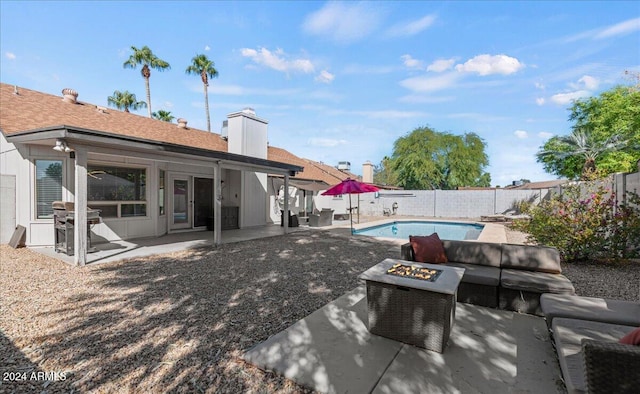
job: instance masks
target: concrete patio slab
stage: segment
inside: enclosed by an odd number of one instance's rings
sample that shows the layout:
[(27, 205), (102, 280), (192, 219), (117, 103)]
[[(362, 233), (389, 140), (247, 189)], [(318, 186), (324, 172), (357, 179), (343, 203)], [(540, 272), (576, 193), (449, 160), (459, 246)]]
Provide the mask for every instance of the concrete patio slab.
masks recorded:
[(248, 362), (262, 369), (276, 372), (304, 386), (326, 393), (341, 393), (345, 392), (362, 393), (371, 392), (379, 379), (400, 350), (404, 344), (388, 339), (370, 334), (365, 323), (366, 319), (366, 300), (364, 287), (360, 287), (322, 308), (246, 352), (243, 358)]
[[(107, 263), (116, 261), (150, 256), (158, 254), (169, 253), (190, 249), (213, 246), (213, 231), (187, 231), (168, 234), (158, 237), (151, 237), (98, 243), (94, 244), (95, 252), (87, 253), (87, 264)], [(244, 229), (226, 230), (222, 232), (222, 243), (230, 243), (274, 236), (283, 235), (285, 229), (277, 225), (268, 225)], [(74, 258), (63, 253), (57, 253), (53, 247), (31, 247), (33, 251), (64, 261), (69, 264), (74, 265)], [(306, 231), (308, 227), (289, 228), (289, 232)]]
[(354, 392), (361, 393), (488, 393), (505, 392), (528, 393), (564, 393), (565, 389), (544, 319), (534, 316), (458, 303), (455, 323), (448, 346), (442, 354), (415, 347), (370, 334), (367, 330), (367, 309), (365, 288), (361, 286), (324, 307), (246, 352), (243, 359), (263, 369), (276, 372), (305, 386), (321, 392), (334, 393)]

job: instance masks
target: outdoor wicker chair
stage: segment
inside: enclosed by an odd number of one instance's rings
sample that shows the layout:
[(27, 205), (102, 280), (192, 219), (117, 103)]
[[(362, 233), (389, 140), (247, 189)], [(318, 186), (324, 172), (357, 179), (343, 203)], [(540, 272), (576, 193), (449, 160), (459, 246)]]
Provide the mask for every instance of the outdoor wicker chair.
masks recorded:
[(619, 394), (626, 393), (637, 393), (640, 386), (640, 346), (636, 346), (611, 342), (600, 341), (588, 339), (582, 339), (582, 351), (584, 359), (586, 380), (589, 394), (610, 393), (615, 393)]

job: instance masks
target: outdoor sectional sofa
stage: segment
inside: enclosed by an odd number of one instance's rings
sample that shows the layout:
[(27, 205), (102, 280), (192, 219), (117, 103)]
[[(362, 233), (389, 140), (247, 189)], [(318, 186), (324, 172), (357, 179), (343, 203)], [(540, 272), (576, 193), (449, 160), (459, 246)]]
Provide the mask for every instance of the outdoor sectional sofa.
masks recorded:
[(541, 306), (552, 335), (565, 385), (569, 393), (637, 393), (640, 386), (640, 346), (619, 343), (620, 339), (640, 326), (640, 303), (636, 302), (554, 294), (544, 294), (541, 298)]
[[(458, 290), (458, 301), (494, 308), (497, 308), (542, 316), (540, 305), (540, 295), (544, 293), (575, 294), (575, 290), (571, 282), (561, 273), (559, 252), (555, 248), (525, 245), (488, 243), (472, 241), (464, 241), (442, 240), (447, 260), (445, 265), (464, 268), (465, 272)], [(409, 261), (415, 261), (412, 245), (408, 243), (401, 246), (401, 259)]]

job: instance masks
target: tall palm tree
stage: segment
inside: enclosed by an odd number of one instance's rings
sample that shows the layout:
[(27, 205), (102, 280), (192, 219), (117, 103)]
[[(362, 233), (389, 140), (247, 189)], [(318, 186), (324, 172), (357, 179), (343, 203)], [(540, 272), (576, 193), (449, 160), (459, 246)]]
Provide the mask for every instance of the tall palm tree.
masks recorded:
[(133, 46), (130, 47), (133, 53), (127, 61), (123, 65), (124, 68), (130, 68), (135, 69), (138, 65), (142, 65), (141, 74), (145, 78), (146, 95), (148, 112), (148, 116), (152, 118), (151, 106), (151, 102), (149, 81), (151, 73), (151, 68), (162, 71), (170, 69), (169, 63), (159, 58), (146, 46), (139, 49)]
[(544, 149), (535, 154), (540, 162), (548, 157), (560, 160), (564, 160), (570, 157), (580, 157), (584, 159), (584, 163), (581, 176), (582, 179), (588, 179), (596, 170), (596, 160), (606, 153), (623, 150), (629, 146), (629, 141), (622, 138), (618, 133), (611, 136), (604, 141), (598, 141), (593, 134), (587, 131), (579, 129), (575, 129), (572, 133), (566, 136), (557, 137), (557, 143), (553, 149)]
[(170, 111), (160, 110), (152, 113), (152, 117), (155, 119), (171, 123), (174, 118), (175, 118), (171, 113)]
[(205, 54), (199, 54), (192, 58), (192, 64), (186, 69), (186, 73), (190, 75), (200, 75), (202, 81), (204, 86), (205, 106), (207, 121), (207, 128), (210, 133), (211, 130), (208, 97), (208, 84), (209, 78), (218, 78), (218, 72), (215, 68), (215, 63), (207, 58)]
[(140, 108), (146, 107), (148, 105), (143, 101), (137, 101), (135, 94), (131, 93), (126, 90), (122, 92), (115, 89), (113, 96), (108, 96), (108, 104), (115, 107), (119, 109), (123, 109), (125, 112), (129, 112), (129, 107), (133, 110), (137, 110)]

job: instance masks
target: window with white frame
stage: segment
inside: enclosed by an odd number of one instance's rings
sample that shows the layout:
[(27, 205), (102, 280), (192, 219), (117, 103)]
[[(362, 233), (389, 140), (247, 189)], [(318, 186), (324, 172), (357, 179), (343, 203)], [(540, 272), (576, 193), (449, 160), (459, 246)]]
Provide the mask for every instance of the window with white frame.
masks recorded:
[(36, 219), (42, 219), (53, 218), (52, 202), (62, 200), (62, 189), (63, 161), (59, 160), (35, 160), (36, 173), (35, 183), (36, 199)]
[(88, 207), (95, 209), (100, 209), (102, 218), (119, 218), (147, 216), (147, 206), (146, 189), (147, 173), (146, 168), (124, 167), (90, 164), (88, 168), (88, 182), (87, 191)]

